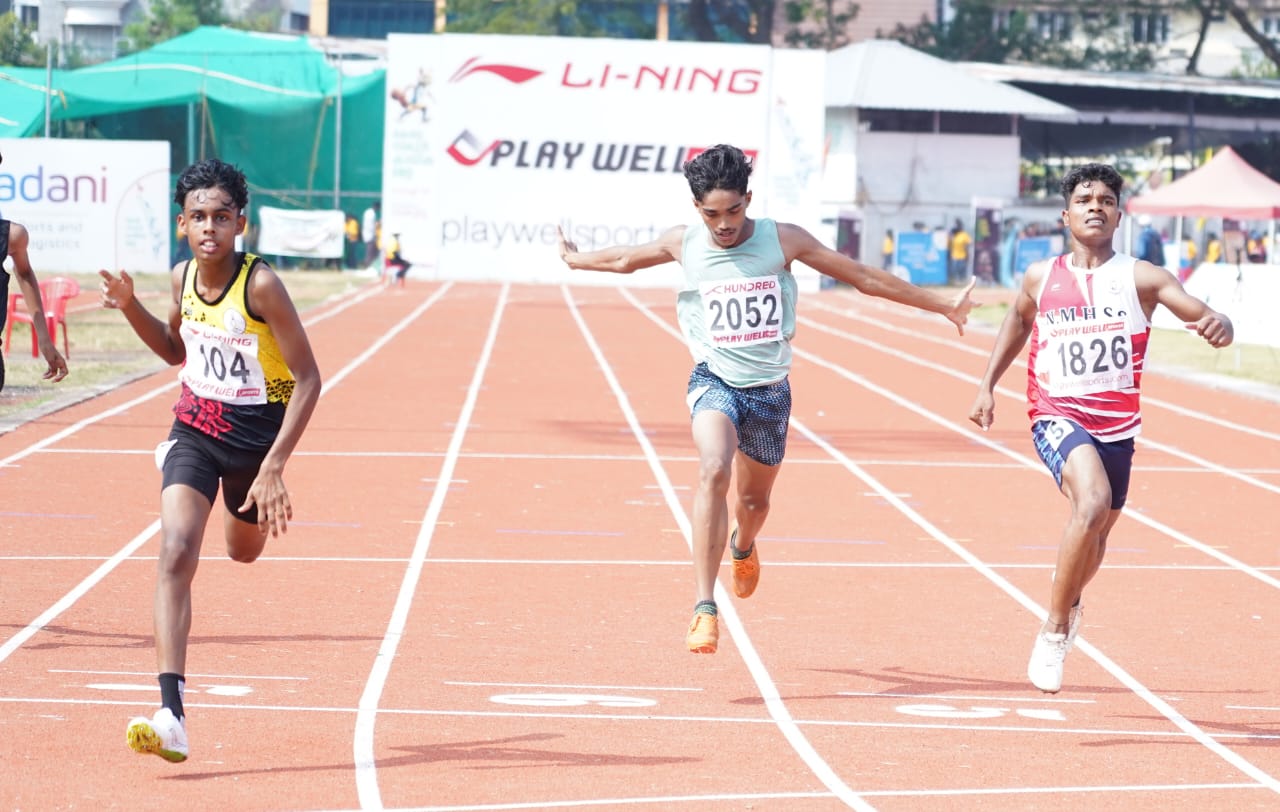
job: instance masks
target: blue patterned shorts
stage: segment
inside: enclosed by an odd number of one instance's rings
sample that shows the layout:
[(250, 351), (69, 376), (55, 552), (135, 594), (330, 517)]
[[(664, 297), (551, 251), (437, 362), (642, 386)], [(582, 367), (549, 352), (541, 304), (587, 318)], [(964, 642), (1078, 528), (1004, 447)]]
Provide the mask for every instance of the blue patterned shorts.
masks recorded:
[(764, 465), (775, 466), (781, 463), (784, 456), (792, 401), (789, 379), (756, 387), (738, 388), (729, 385), (709, 370), (705, 363), (700, 363), (694, 367), (689, 379), (687, 399), (690, 405), (691, 417), (704, 410), (718, 411), (729, 417), (737, 430), (739, 450), (748, 457)]
[(1110, 484), (1112, 494), (1111, 509), (1118, 510), (1124, 507), (1130, 482), (1131, 468), (1135, 445), (1133, 438), (1112, 442), (1105, 442), (1097, 439), (1075, 422), (1064, 418), (1038, 419), (1031, 427), (1033, 441), (1039, 456), (1054, 478), (1060, 489), (1062, 484), (1062, 471), (1067, 458), (1074, 449), (1083, 445), (1091, 445), (1097, 450)]

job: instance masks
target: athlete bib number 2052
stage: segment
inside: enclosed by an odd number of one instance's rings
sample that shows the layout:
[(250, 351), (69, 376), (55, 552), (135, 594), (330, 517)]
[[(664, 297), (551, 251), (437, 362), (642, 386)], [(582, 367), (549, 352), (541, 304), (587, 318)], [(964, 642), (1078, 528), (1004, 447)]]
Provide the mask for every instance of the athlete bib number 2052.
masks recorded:
[(781, 336), (782, 307), (782, 287), (776, 275), (738, 279), (705, 281), (700, 284), (700, 293), (704, 311), (704, 321), (712, 346), (745, 346), (778, 340)]
[(1048, 353), (1049, 393), (1054, 396), (1070, 396), (1125, 389), (1133, 387), (1132, 343), (1123, 323), (1100, 326), (1098, 330), (1084, 335), (1062, 335), (1051, 337)]

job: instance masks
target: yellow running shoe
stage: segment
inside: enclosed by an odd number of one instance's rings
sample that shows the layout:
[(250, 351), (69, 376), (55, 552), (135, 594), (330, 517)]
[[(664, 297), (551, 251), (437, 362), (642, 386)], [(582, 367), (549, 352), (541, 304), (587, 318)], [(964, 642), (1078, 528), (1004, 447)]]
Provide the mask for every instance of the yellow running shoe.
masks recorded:
[(732, 564), (733, 584), (735, 595), (740, 598), (750, 597), (756, 589), (760, 574), (760, 567), (756, 544), (754, 541), (750, 551), (745, 557), (741, 558), (735, 544), (739, 529), (735, 528), (730, 536), (730, 549)]
[(168, 708), (160, 708), (151, 720), (145, 717), (135, 717), (129, 723), (126, 734), (127, 741), (131, 749), (141, 754), (154, 754), (171, 762), (182, 762), (188, 758), (188, 745), (186, 732), (182, 721), (176, 718)]
[(716, 653), (718, 642), (718, 621), (717, 616), (704, 612), (695, 612), (689, 626), (686, 641), (689, 651), (693, 653), (712, 654)]

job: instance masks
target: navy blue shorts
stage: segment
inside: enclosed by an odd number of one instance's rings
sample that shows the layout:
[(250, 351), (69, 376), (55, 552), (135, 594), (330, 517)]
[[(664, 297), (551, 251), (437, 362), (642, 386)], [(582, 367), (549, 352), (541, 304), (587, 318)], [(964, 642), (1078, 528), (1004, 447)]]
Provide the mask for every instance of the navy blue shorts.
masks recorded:
[(267, 451), (253, 451), (229, 447), (182, 423), (175, 421), (167, 440), (156, 448), (156, 463), (162, 474), (162, 490), (174, 484), (186, 485), (202, 493), (212, 505), (215, 500), (221, 483), (224, 505), (235, 518), (253, 524), (258, 522), (258, 513), (256, 504), (243, 513), (237, 510), (244, 502)]
[(1062, 482), (1062, 469), (1071, 451), (1082, 445), (1091, 445), (1097, 450), (1110, 484), (1112, 497), (1111, 510), (1120, 510), (1125, 504), (1130, 480), (1134, 443), (1133, 438), (1112, 442), (1105, 442), (1096, 438), (1073, 421), (1063, 418), (1037, 420), (1032, 426), (1032, 436), (1037, 451), (1042, 461), (1053, 475), (1060, 489)]
[(756, 387), (739, 388), (729, 385), (709, 370), (705, 363), (699, 363), (693, 369), (688, 384), (687, 397), (692, 417), (705, 410), (717, 411), (729, 417), (737, 430), (739, 450), (748, 457), (764, 465), (777, 466), (784, 458), (791, 406), (791, 392), (788, 379)]

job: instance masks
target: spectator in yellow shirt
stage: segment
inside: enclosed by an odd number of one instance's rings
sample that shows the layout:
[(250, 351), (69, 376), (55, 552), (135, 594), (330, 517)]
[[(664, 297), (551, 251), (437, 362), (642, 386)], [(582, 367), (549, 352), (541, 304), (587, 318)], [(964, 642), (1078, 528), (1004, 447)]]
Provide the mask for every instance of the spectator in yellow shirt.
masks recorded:
[(1220, 262), (1222, 258), (1222, 242), (1220, 238), (1216, 233), (1210, 232), (1207, 239), (1205, 258), (1205, 263), (1210, 264)]
[(957, 218), (952, 229), (949, 244), (950, 266), (949, 282), (954, 283), (962, 282), (968, 275), (968, 263), (972, 238), (964, 229), (961, 220)]

